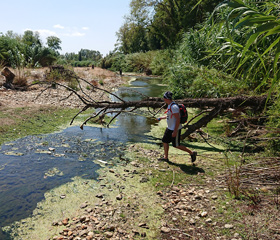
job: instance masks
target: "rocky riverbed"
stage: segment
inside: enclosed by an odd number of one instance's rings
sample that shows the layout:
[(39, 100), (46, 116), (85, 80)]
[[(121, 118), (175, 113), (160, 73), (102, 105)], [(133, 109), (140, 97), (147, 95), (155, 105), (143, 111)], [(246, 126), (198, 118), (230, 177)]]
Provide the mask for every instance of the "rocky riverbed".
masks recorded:
[[(74, 108), (83, 106), (83, 104), (75, 94), (72, 94), (63, 87), (59, 86), (55, 88), (51, 88), (48, 86), (41, 84), (36, 84), (31, 86), (25, 91), (17, 91), (1, 87), (0, 90), (0, 106), (17, 107), (31, 106), (50, 105), (55, 106), (70, 107)], [(110, 91), (127, 82), (127, 78), (119, 75), (113, 72), (96, 67), (95, 69), (87, 68), (76, 68), (72, 70), (80, 77), (91, 83), (98, 87), (103, 88)], [(27, 81), (27, 86), (39, 81), (43, 81), (50, 70), (46, 68), (39, 68), (41, 69), (25, 70), (25, 77)], [(88, 84), (81, 82), (84, 94), (80, 91), (77, 93), (86, 95), (95, 101), (108, 100), (108, 95), (101, 91), (93, 91)], [(5, 78), (1, 75), (0, 80), (0, 86), (5, 82)]]

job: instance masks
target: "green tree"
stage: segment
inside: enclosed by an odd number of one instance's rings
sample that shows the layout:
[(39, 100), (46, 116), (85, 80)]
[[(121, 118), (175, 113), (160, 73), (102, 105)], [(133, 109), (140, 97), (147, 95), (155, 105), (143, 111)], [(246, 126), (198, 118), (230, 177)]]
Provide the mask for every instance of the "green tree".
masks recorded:
[(39, 33), (38, 32), (34, 32), (30, 30), (26, 30), (24, 33), (24, 35), (22, 37), (22, 41), (25, 45), (29, 47), (42, 46), (42, 44)]
[(8, 62), (9, 56), (9, 48), (10, 50), (8, 38), (4, 36), (1, 36), (0, 39), (0, 59), (1, 63), (3, 63), (5, 65), (10, 65), (9, 60)]
[(97, 61), (101, 59), (102, 57), (101, 53), (98, 51), (86, 49), (81, 49), (78, 54), (79, 54), (79, 59), (90, 61)]
[(2, 60), (5, 65), (21, 69), (24, 67), (32, 67), (47, 66), (51, 64), (55, 61), (58, 54), (54, 49), (55, 45), (52, 46), (52, 48), (43, 46), (38, 32), (33, 32), (29, 30), (25, 31), (23, 36), (16, 34), (9, 30), (5, 35), (0, 35), (0, 60)]
[(74, 61), (78, 61), (78, 54), (77, 54), (73, 52), (71, 53), (65, 53), (65, 54), (61, 56), (61, 58), (65, 58), (67, 62), (70, 62), (74, 60)]
[(60, 45), (61, 45), (62, 42), (58, 37), (54, 36), (51, 36), (47, 37), (47, 46), (51, 49), (55, 51), (60, 50), (62, 49)]
[(125, 23), (121, 27), (117, 33), (119, 50), (125, 54), (132, 53), (140, 52), (144, 52), (149, 50), (147, 34), (149, 24), (151, 20), (151, 12), (153, 8), (153, 1), (132, 0), (130, 4), (130, 15), (125, 17)]
[(20, 40), (19, 36), (15, 34), (11, 31), (10, 31), (5, 35), (0, 36), (0, 59), (4, 65), (5, 65), (13, 67), (18, 67), (16, 66), (24, 67), (25, 65), (24, 56), (22, 52), (24, 46)]
[(122, 71), (126, 69), (125, 56), (124, 54), (120, 53), (116, 53), (111, 55), (112, 61), (113, 62), (111, 67), (110, 69), (114, 71)]
[(121, 47), (120, 45), (119, 50), (125, 54), (132, 53), (140, 52), (144, 52), (148, 50), (148, 46), (145, 31), (147, 31), (143, 27), (143, 26), (135, 24), (136, 23), (128, 23), (122, 26), (117, 34), (118, 38), (118, 41), (122, 42)]
[(159, 38), (162, 48), (166, 48), (174, 46), (181, 40), (184, 33), (195, 26), (199, 23), (204, 22), (210, 12), (212, 12), (216, 5), (222, 1), (216, 0), (202, 0), (198, 2), (195, 0), (191, 0), (187, 1), (183, 0), (164, 0), (162, 1), (156, 1), (157, 3), (155, 6), (155, 14), (152, 23), (150, 27), (151, 32)]
[(41, 54), (42, 42), (40, 38), (40, 36), (38, 32), (34, 32), (30, 30), (26, 30), (28, 31), (25, 31), (22, 37), (21, 41), (23, 44), (23, 48), (22, 52), (25, 58), (25, 65), (28, 67), (35, 67), (39, 66), (38, 59), (39, 59)]
[(202, 0), (198, 2), (195, 0), (148, 0), (144, 1), (140, 0), (132, 0), (130, 6), (131, 10), (130, 14), (126, 19), (124, 24), (117, 33), (119, 50), (126, 54), (128, 53), (143, 52), (151, 50), (164, 49), (171, 47), (175, 47), (179, 40), (180, 41), (183, 34), (188, 29), (194, 27), (196, 23), (203, 21), (220, 1), (221, 0)]

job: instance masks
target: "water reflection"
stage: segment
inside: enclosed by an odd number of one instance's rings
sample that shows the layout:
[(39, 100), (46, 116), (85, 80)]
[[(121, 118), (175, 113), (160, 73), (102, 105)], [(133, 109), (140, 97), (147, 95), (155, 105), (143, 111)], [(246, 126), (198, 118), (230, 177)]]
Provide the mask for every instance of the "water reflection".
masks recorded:
[[(157, 97), (161, 96), (163, 92), (166, 87), (162, 85), (160, 85), (162, 80), (159, 78), (139, 77), (134, 81), (132, 81), (130, 86), (128, 87), (122, 87), (118, 89), (117, 95), (127, 101), (135, 101), (140, 100), (146, 97)], [(117, 100), (115, 99), (113, 98), (113, 100)]]

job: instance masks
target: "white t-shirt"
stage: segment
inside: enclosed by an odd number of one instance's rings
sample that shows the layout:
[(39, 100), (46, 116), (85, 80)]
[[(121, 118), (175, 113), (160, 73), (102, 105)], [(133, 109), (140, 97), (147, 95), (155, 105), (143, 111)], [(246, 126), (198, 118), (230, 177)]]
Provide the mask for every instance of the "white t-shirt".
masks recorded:
[[(171, 130), (174, 130), (176, 125), (176, 119), (174, 115), (174, 113), (179, 113), (180, 115), (180, 110), (178, 105), (173, 102), (169, 105), (168, 104), (167, 113), (167, 128)], [(178, 128), (179, 129), (183, 128), (182, 127), (181, 122)]]

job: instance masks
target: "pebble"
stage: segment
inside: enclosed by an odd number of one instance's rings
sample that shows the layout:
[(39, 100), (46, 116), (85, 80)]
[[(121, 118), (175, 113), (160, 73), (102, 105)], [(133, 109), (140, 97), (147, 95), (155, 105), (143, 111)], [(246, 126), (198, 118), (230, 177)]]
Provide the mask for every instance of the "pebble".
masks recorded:
[(82, 237), (89, 235), (88, 234), (88, 230), (82, 230), (81, 232), (80, 230), (79, 236)]
[(149, 228), (147, 224), (145, 223), (140, 223), (138, 226), (142, 228), (144, 228), (148, 229)]
[(189, 222), (191, 225), (195, 225), (196, 223), (196, 222), (193, 218), (189, 220)]
[(104, 194), (102, 193), (100, 193), (95, 196), (98, 198), (103, 198), (104, 196)]
[(161, 232), (166, 233), (168, 233), (172, 230), (170, 228), (166, 227), (161, 227)]
[(89, 205), (87, 203), (83, 203), (80, 207), (82, 209), (87, 207)]
[(67, 225), (69, 221), (69, 218), (65, 218), (62, 222), (63, 225)]
[(205, 217), (209, 214), (205, 211), (203, 212), (201, 212), (200, 215), (201, 217)]
[(122, 195), (120, 194), (116, 196), (117, 201), (118, 200), (122, 200)]
[(197, 195), (193, 198), (196, 200), (202, 200), (202, 196), (198, 195)]
[(172, 190), (178, 192), (181, 190), (177, 187), (172, 187)]
[(112, 238), (113, 236), (113, 232), (105, 232), (105, 236), (108, 238)]
[(223, 226), (227, 229), (233, 229), (234, 226), (231, 224), (226, 224)]
[(218, 196), (217, 195), (213, 195), (212, 198), (213, 200), (217, 200), (218, 198)]

